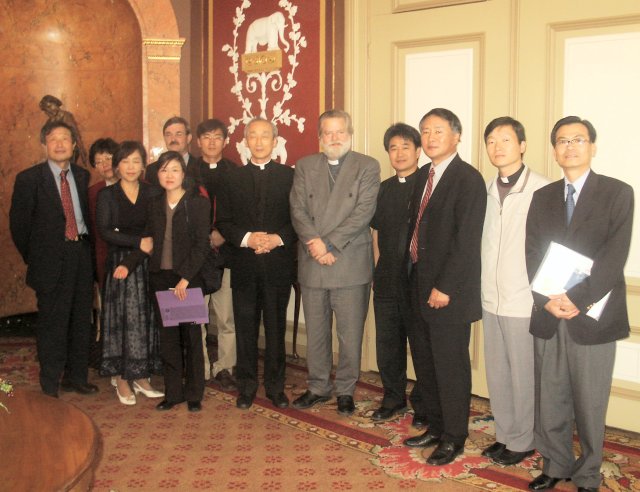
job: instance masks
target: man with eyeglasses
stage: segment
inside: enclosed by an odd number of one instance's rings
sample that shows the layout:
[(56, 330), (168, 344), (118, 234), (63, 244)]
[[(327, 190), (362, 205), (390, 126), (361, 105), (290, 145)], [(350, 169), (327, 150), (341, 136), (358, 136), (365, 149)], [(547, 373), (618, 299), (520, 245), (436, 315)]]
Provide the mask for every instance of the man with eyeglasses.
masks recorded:
[[(221, 187), (224, 182), (223, 178), (229, 171), (239, 166), (223, 156), (223, 151), (228, 142), (228, 130), (224, 123), (217, 119), (207, 119), (199, 124), (196, 129), (197, 144), (202, 154), (200, 159), (204, 169), (203, 182), (212, 204), (213, 220), (213, 226), (210, 236), (210, 244), (212, 248), (218, 248), (221, 255), (227, 259), (230, 254), (229, 247), (216, 226), (218, 198), (222, 191)], [(236, 363), (236, 333), (234, 319), (229, 265), (225, 264), (221, 288), (210, 296), (210, 311), (214, 316), (217, 333), (217, 360), (210, 365), (205, 342), (203, 346), (205, 351), (205, 380), (213, 376), (214, 383), (226, 391), (232, 391), (236, 389), (236, 383), (231, 372)]]
[[(338, 413), (345, 416), (353, 414), (355, 407), (353, 396), (359, 375), (364, 324), (368, 308), (373, 270), (373, 257), (372, 240), (369, 225), (375, 211), (380, 181), (380, 165), (375, 159), (351, 150), (353, 130), (351, 117), (347, 112), (333, 109), (325, 112), (319, 117), (318, 130), (321, 152), (305, 157), (297, 162), (290, 198), (292, 223), (298, 235), (298, 278), (301, 286), (307, 336), (308, 390), (292, 403), (296, 409), (305, 409), (329, 400), (335, 383)], [(332, 339), (332, 325), (334, 313), (339, 347), (339, 359), (334, 383), (330, 377), (333, 360)]]
[[(593, 260), (590, 275), (565, 291), (545, 296), (534, 291), (530, 331), (534, 338), (536, 398), (535, 446), (543, 458), (543, 473), (528, 485), (531, 490), (552, 489), (560, 480), (572, 480), (579, 491), (597, 491), (601, 481), (600, 471), (606, 416), (615, 356), (615, 342), (629, 335), (624, 266), (629, 252), (633, 217), (634, 197), (632, 188), (619, 180), (597, 174), (591, 168), (591, 162), (596, 153), (596, 131), (591, 123), (576, 116), (569, 116), (559, 120), (552, 129), (551, 138), (555, 159), (563, 171), (564, 178), (535, 191), (527, 217), (526, 257), (529, 279), (533, 279), (552, 241), (565, 246)], [(609, 298), (599, 317), (588, 311), (608, 293)], [(573, 451), (573, 430), (575, 422), (582, 455), (576, 460)]]

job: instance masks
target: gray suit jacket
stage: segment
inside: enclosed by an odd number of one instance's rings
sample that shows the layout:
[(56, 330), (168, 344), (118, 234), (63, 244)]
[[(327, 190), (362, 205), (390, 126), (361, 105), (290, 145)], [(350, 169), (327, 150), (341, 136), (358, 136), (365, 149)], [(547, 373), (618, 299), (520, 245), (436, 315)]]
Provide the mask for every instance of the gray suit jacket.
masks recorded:
[[(292, 223), (299, 237), (298, 256), (298, 278), (301, 285), (314, 288), (340, 288), (366, 284), (372, 281), (373, 259), (372, 242), (369, 225), (375, 211), (377, 196), (380, 184), (380, 165), (374, 158), (351, 151), (346, 155), (332, 191), (329, 182), (328, 158), (322, 153), (307, 156), (297, 162), (290, 198)], [(322, 266), (307, 253), (306, 242), (318, 236), (333, 245), (333, 252), (337, 260), (332, 266)]]

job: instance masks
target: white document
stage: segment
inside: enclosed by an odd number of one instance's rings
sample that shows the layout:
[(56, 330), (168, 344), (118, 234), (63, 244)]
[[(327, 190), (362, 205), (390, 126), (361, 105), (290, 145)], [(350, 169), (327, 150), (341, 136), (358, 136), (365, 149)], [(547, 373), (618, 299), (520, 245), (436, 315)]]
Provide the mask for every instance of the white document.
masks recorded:
[[(546, 296), (564, 293), (571, 288), (589, 276), (593, 264), (593, 260), (562, 245), (555, 242), (551, 242), (543, 260), (531, 284), (531, 290)], [(596, 320), (599, 319), (612, 291), (610, 291), (591, 308), (586, 314)]]

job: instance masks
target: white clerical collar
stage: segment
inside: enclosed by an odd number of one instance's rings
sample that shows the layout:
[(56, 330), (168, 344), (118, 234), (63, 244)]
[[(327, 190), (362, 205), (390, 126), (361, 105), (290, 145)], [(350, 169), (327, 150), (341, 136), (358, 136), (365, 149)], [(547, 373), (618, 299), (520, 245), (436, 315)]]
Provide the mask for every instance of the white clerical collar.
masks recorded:
[(216, 169), (218, 164), (217, 162), (215, 163), (209, 163), (209, 168), (212, 169)]
[(339, 164), (339, 160), (330, 160), (329, 158), (328, 163), (331, 165), (335, 166)]
[(253, 162), (253, 160), (249, 161), (254, 165), (260, 168), (260, 170), (264, 170), (266, 165), (268, 164), (268, 162), (266, 163), (260, 164)]
[(404, 177), (402, 177), (398, 176), (398, 180), (400, 183), (404, 183), (406, 182), (406, 178)]

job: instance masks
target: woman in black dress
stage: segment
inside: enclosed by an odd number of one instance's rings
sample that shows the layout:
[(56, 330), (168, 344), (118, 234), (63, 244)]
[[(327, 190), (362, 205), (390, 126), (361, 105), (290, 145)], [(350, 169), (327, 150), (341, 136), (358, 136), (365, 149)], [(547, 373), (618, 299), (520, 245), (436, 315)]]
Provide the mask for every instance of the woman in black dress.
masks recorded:
[[(184, 300), (187, 295), (186, 288), (202, 287), (199, 273), (209, 252), (210, 214), (210, 201), (199, 194), (189, 184), (185, 184), (186, 166), (182, 157), (178, 152), (170, 151), (162, 154), (158, 160), (158, 180), (165, 193), (150, 201), (148, 229), (153, 241), (153, 249), (149, 262), (149, 280), (153, 292), (172, 289), (177, 299)], [(177, 326), (160, 327), (160, 345), (165, 385), (165, 400), (156, 406), (158, 410), (167, 410), (186, 400), (190, 411), (200, 411), (204, 389), (203, 353), (200, 324), (181, 324)], [(157, 324), (161, 323), (156, 301), (156, 312)], [(186, 356), (183, 355), (183, 345), (186, 349)]]
[(150, 252), (152, 244), (151, 237), (145, 237), (149, 200), (159, 192), (148, 184), (140, 180), (146, 161), (146, 153), (142, 144), (134, 141), (124, 141), (118, 148), (113, 157), (112, 165), (119, 179), (117, 183), (100, 191), (97, 200), (96, 220), (99, 233), (108, 245), (108, 255), (103, 293), (102, 327), (103, 335), (103, 351), (100, 371), (102, 375), (111, 376), (120, 402), (126, 405), (135, 405), (137, 392), (152, 398), (163, 397), (163, 393), (152, 389), (148, 378), (161, 370), (158, 333), (148, 285), (147, 260), (142, 260), (136, 266), (132, 262), (136, 255), (129, 255), (140, 249)]

